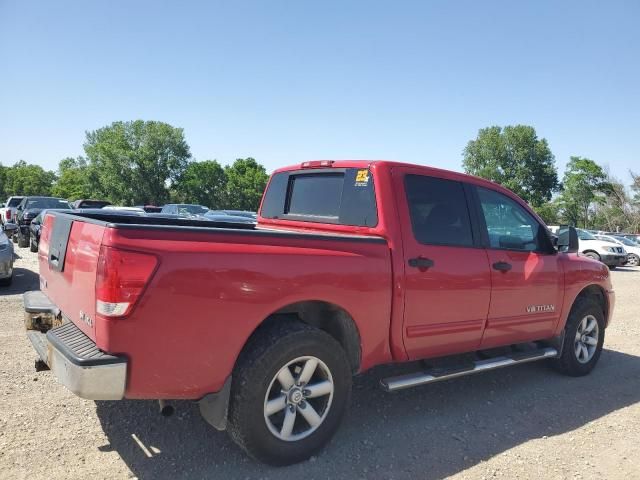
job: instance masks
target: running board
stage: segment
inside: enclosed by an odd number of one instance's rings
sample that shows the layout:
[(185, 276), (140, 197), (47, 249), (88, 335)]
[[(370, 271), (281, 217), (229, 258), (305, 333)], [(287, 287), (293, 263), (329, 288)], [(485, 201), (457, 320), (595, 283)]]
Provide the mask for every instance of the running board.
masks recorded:
[(381, 384), (384, 390), (390, 392), (404, 389), (426, 384), (473, 374), (508, 366), (530, 362), (558, 356), (558, 352), (555, 348), (547, 347), (527, 352), (519, 352), (509, 355), (474, 361), (468, 367), (458, 368), (454, 368), (447, 370), (418, 372), (382, 379)]

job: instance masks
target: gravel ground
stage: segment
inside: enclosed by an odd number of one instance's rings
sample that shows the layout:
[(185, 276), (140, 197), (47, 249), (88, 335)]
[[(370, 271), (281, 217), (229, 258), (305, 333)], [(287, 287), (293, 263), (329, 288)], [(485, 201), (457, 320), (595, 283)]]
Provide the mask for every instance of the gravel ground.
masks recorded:
[(177, 402), (174, 417), (160, 417), (155, 401), (96, 402), (79, 399), (57, 384), (51, 372), (34, 372), (35, 354), (24, 333), (21, 293), (38, 287), (36, 257), (25, 249), (16, 249), (21, 258), (17, 260), (13, 287), (0, 289), (0, 471), (0, 478), (20, 479), (83, 478), (155, 478), (274, 479), (282, 477), (312, 479), (364, 478), (549, 479), (640, 479), (640, 309), (640, 269), (625, 268), (611, 273), (618, 300), (613, 324), (608, 330), (601, 362), (588, 378), (565, 378), (541, 364), (529, 364), (391, 394), (383, 393), (376, 384), (392, 367), (379, 368), (356, 379), (352, 408), (337, 435), (321, 455), (297, 466), (280, 469), (266, 467), (246, 458), (223, 434), (207, 426), (191, 402)]

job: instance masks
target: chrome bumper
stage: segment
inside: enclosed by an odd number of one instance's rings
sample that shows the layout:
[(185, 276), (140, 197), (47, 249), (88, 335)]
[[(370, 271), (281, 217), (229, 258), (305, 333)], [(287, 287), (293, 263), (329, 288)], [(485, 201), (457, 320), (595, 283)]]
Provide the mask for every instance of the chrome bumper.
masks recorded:
[[(111, 355), (99, 350), (93, 341), (71, 322), (67, 322), (44, 333), (40, 330), (27, 329), (27, 335), (41, 360), (45, 362), (57, 377), (58, 381), (79, 397), (95, 400), (118, 400), (124, 397), (126, 383), (127, 361), (125, 357)], [(40, 317), (45, 313), (53, 315), (59, 310), (52, 304), (49, 310), (45, 312), (43, 307), (46, 297), (42, 292), (27, 292), (24, 297), (26, 316)], [(41, 321), (32, 321), (30, 325), (42, 325)]]

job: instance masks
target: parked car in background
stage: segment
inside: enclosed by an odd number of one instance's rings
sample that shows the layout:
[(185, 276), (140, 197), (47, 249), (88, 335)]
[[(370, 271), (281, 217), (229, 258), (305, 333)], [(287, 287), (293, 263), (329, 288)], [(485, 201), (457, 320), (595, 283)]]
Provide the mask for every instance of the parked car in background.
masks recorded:
[(17, 208), (17, 222), (18, 228), (16, 238), (19, 247), (27, 247), (30, 242), (30, 223), (43, 209), (60, 209), (69, 210), (71, 207), (68, 201), (63, 199), (53, 197), (31, 196), (23, 198)]
[(13, 271), (14, 251), (13, 246), (4, 230), (0, 230), (0, 286), (7, 286), (11, 284), (12, 280)]
[[(614, 269), (627, 263), (627, 253), (623, 246), (612, 243), (608, 241), (599, 240), (595, 235), (584, 229), (576, 229), (579, 240), (579, 251), (584, 255), (599, 261), (607, 265), (610, 269)], [(567, 227), (549, 226), (549, 230), (558, 235), (564, 232)]]
[(639, 245), (640, 245), (640, 234), (623, 234), (624, 237)]
[(134, 206), (137, 208), (141, 208), (144, 212), (149, 213), (161, 213), (163, 207), (152, 205), (138, 205)]
[(137, 212), (142, 214), (145, 213), (144, 209), (140, 207), (129, 207), (113, 205), (110, 205), (103, 207), (102, 210), (115, 210), (133, 212)]
[(104, 200), (80, 199), (75, 201), (71, 204), (74, 209), (100, 208), (102, 208), (106, 206), (111, 205), (111, 202)]
[(34, 252), (38, 252), (42, 223), (43, 219), (47, 212), (58, 211), (64, 212), (69, 209), (45, 209), (40, 212), (30, 223), (29, 228), (30, 232), (29, 243), (30, 251)]
[(0, 223), (3, 224), (9, 222), (15, 222), (16, 215), (17, 211), (17, 207), (20, 203), (24, 197), (20, 196), (10, 196), (7, 200), (3, 208), (0, 208)]
[(612, 235), (610, 236), (606, 236), (606, 238), (610, 238), (618, 243), (618, 244), (623, 246), (626, 251), (628, 255), (628, 260), (626, 265), (631, 266), (640, 266), (640, 245), (625, 237), (616, 235)]
[(256, 219), (251, 217), (244, 216), (232, 215), (211, 210), (202, 215), (198, 218), (203, 218), (210, 221), (221, 222), (233, 223), (252, 224), (256, 224)]
[(250, 218), (256, 220), (257, 218), (257, 213), (255, 212), (239, 210), (210, 210), (208, 213), (220, 215), (227, 215), (243, 217)]
[(202, 205), (192, 204), (167, 204), (162, 207), (161, 212), (162, 213), (181, 215), (187, 215), (191, 216), (196, 215), (205, 215), (210, 209)]

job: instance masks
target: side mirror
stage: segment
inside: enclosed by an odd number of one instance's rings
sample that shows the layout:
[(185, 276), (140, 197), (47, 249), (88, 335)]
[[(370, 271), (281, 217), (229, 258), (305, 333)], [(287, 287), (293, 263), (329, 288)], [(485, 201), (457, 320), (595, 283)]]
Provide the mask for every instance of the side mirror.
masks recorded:
[(562, 228), (562, 226), (558, 234), (557, 247), (558, 245), (558, 251), (568, 253), (575, 253), (579, 251), (579, 241), (576, 229), (573, 227)]

